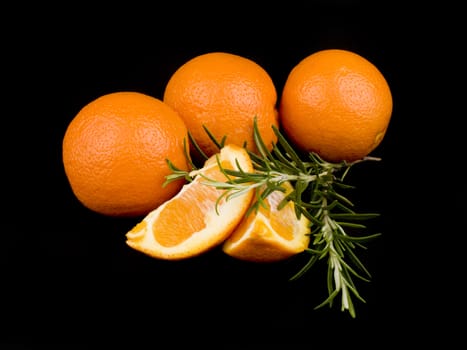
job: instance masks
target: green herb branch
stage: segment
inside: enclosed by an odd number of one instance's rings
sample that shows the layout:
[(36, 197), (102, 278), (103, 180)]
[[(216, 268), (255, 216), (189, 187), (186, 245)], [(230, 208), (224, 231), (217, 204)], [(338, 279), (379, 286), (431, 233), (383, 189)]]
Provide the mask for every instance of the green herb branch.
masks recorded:
[[(358, 213), (353, 210), (354, 204), (337, 190), (354, 188), (344, 183), (345, 176), (355, 164), (365, 161), (376, 161), (380, 158), (368, 157), (352, 162), (329, 163), (313, 152), (301, 157), (276, 127), (272, 127), (278, 140), (271, 150), (264, 144), (255, 121), (254, 126), (254, 139), (258, 153), (248, 151), (254, 166), (254, 172), (245, 172), (240, 167), (236, 170), (224, 169), (218, 161), (221, 170), (226, 176), (227, 181), (221, 182), (206, 178), (205, 184), (225, 190), (222, 196), (228, 199), (242, 194), (252, 189), (257, 193), (256, 199), (249, 210), (255, 210), (264, 205), (264, 199), (274, 191), (286, 191), (282, 184), (287, 181), (293, 185), (293, 191), (278, 205), (279, 209), (289, 201), (294, 202), (297, 217), (304, 215), (311, 221), (311, 243), (304, 253), (309, 255), (308, 261), (290, 280), (297, 280), (319, 261), (325, 260), (327, 264), (327, 298), (314, 308), (320, 308), (326, 305), (332, 307), (336, 298), (340, 295), (341, 311), (347, 311), (354, 319), (356, 315), (353, 298), (365, 302), (364, 298), (359, 294), (354, 279), (368, 282), (372, 276), (357, 256), (357, 248), (366, 249), (365, 243), (381, 234), (380, 233), (363, 236), (351, 235), (350, 232), (367, 228), (361, 221), (379, 216), (375, 213)], [(191, 163), (193, 170), (189, 172), (179, 170), (168, 160), (172, 173), (167, 178), (166, 183), (182, 178), (190, 181), (197, 173), (195, 164)], [(206, 127), (205, 130), (219, 149), (225, 145), (226, 137), (218, 142)], [(195, 150), (206, 159), (207, 158), (189, 133), (189, 139)], [(186, 151), (187, 158), (190, 153)]]

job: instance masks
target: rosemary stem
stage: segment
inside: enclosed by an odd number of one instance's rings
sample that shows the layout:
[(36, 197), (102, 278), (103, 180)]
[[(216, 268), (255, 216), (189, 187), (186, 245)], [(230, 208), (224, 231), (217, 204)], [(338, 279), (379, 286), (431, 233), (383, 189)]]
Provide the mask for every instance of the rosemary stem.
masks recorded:
[(303, 173), (296, 174), (291, 174), (283, 173), (275, 171), (269, 171), (261, 173), (268, 177), (270, 183), (281, 183), (287, 181), (302, 181), (305, 183), (310, 183), (317, 180), (318, 178), (329, 174), (329, 171), (325, 171), (321, 173), (316, 175), (312, 175)]
[(323, 237), (326, 242), (328, 252), (329, 266), (332, 269), (334, 281), (334, 291), (337, 292), (341, 291), (342, 310), (347, 310), (350, 308), (349, 301), (349, 295), (347, 285), (345, 278), (342, 273), (342, 269), (341, 258), (334, 245), (334, 234), (336, 227), (336, 223), (331, 219), (329, 215), (329, 211), (325, 209), (327, 205), (327, 200), (328, 199), (324, 198), (322, 204), (323, 212), (323, 221), (324, 223), (321, 229)]

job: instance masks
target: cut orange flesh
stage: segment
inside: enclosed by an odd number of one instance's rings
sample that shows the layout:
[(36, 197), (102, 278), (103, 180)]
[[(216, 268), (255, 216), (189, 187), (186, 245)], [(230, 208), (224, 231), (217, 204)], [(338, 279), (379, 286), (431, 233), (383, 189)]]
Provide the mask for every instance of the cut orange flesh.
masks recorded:
[(254, 194), (254, 189), (241, 195), (217, 201), (224, 191), (208, 184), (206, 178), (222, 182), (227, 180), (226, 176), (219, 170), (218, 161), (224, 169), (238, 169), (237, 164), (244, 172), (253, 172), (252, 162), (245, 148), (233, 145), (225, 145), (218, 154), (212, 156), (207, 160), (202, 168), (196, 171), (193, 181), (184, 185), (178, 194), (151, 212), (139, 223), (126, 234), (127, 245), (134, 249), (153, 257), (162, 259), (173, 260), (182, 259), (195, 256), (207, 251), (225, 241), (242, 219), (250, 204)]
[(267, 208), (260, 206), (257, 212), (253, 211), (241, 221), (230, 237), (225, 241), (222, 248), (224, 252), (231, 256), (242, 260), (256, 262), (272, 262), (286, 259), (305, 250), (308, 246), (310, 239), (310, 221), (302, 215), (298, 220), (294, 208), (294, 203), (290, 201), (283, 208), (279, 209), (277, 207), (284, 197), (293, 190), (291, 183), (285, 182), (282, 186), (286, 188), (286, 192), (276, 191), (272, 192), (265, 200)]

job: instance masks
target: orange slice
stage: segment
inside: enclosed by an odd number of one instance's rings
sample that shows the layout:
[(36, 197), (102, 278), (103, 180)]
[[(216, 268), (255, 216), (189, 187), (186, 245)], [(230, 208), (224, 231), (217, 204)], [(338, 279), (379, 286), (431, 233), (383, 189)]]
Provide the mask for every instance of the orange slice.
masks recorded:
[(222, 247), (223, 251), (232, 257), (247, 261), (256, 262), (273, 262), (283, 260), (304, 251), (308, 246), (310, 239), (310, 221), (302, 214), (300, 219), (297, 218), (294, 209), (294, 203), (289, 201), (284, 208), (278, 209), (277, 207), (284, 197), (293, 190), (292, 186), (289, 182), (285, 182), (282, 186), (286, 188), (286, 192), (276, 191), (267, 196), (265, 202), (268, 207), (260, 207), (257, 212), (253, 211), (243, 218), (238, 226), (225, 242)]
[(254, 194), (254, 190), (248, 191), (241, 195), (226, 199), (224, 196), (219, 202), (218, 200), (224, 191), (207, 184), (206, 177), (218, 181), (227, 181), (226, 177), (219, 169), (218, 162), (226, 169), (241, 169), (246, 172), (253, 172), (252, 162), (245, 148), (233, 145), (225, 145), (219, 153), (210, 157), (204, 164), (202, 168), (195, 171), (193, 181), (184, 185), (179, 193), (148, 214), (134, 227), (126, 235), (126, 244), (132, 248), (155, 258), (171, 260), (183, 259), (201, 254), (220, 244), (230, 235), (246, 213)]

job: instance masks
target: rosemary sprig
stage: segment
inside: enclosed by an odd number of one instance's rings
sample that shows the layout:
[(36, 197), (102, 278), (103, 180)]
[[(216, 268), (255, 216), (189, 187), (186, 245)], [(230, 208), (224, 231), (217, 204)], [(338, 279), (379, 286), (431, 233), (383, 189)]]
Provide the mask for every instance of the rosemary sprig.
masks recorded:
[[(272, 128), (278, 140), (271, 150), (266, 146), (259, 132), (255, 118), (254, 127), (254, 140), (259, 152), (255, 153), (248, 151), (254, 166), (254, 173), (238, 170), (224, 169), (219, 165), (226, 178), (225, 182), (206, 179), (206, 184), (225, 190), (223, 196), (227, 199), (254, 189), (258, 195), (249, 210), (256, 210), (264, 204), (264, 199), (271, 193), (278, 190), (286, 191), (281, 185), (287, 181), (292, 184), (293, 190), (279, 205), (279, 209), (289, 201), (294, 201), (297, 218), (304, 214), (311, 222), (310, 233), (313, 238), (304, 253), (309, 254), (308, 262), (289, 280), (296, 280), (302, 276), (319, 260), (327, 260), (327, 281), (328, 297), (314, 308), (320, 308), (326, 305), (332, 307), (337, 295), (341, 296), (341, 311), (347, 310), (352, 317), (356, 317), (353, 297), (365, 302), (357, 289), (354, 278), (369, 282), (371, 275), (356, 254), (356, 248), (366, 249), (364, 244), (381, 234), (362, 236), (351, 235), (349, 231), (367, 228), (360, 222), (380, 215), (375, 213), (358, 213), (353, 210), (353, 203), (337, 191), (354, 187), (344, 184), (345, 177), (355, 164), (365, 161), (379, 160), (379, 158), (368, 157), (352, 162), (331, 163), (324, 160), (316, 153), (309, 153), (304, 156), (298, 154), (277, 128)], [(181, 178), (191, 180), (196, 173), (196, 167), (192, 162), (193, 170), (189, 173), (176, 168), (168, 159), (168, 163), (173, 173), (167, 177), (166, 183)], [(205, 128), (209, 136), (220, 149), (225, 145), (226, 137), (219, 141)], [(203, 157), (207, 159), (194, 140), (190, 135), (190, 141)]]

